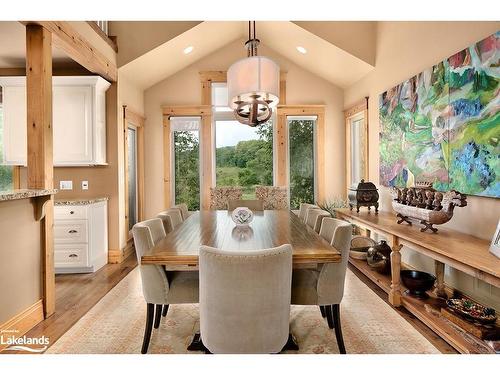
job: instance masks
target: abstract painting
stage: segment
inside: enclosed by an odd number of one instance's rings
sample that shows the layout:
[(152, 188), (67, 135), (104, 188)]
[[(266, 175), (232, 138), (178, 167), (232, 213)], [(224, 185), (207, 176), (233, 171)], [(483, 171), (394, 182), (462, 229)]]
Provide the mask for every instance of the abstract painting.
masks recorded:
[(454, 189), (466, 194), (494, 197), (500, 197), (500, 32), (497, 32), (424, 71), (380, 95), (380, 183), (385, 186), (414, 186), (416, 182), (428, 182), (433, 184), (434, 188), (441, 191)]

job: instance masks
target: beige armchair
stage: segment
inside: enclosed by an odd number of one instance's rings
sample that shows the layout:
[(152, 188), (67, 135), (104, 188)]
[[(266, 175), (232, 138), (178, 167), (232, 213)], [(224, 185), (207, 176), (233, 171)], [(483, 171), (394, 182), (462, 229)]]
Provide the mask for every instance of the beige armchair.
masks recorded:
[(319, 209), (319, 207), (317, 205), (305, 203), (301, 203), (299, 209), (298, 217), (305, 223), (306, 219), (307, 211), (309, 209)]
[(306, 223), (306, 224), (316, 232), (319, 233), (320, 231), (322, 220), (325, 218), (331, 217), (330, 213), (324, 210), (311, 208), (307, 210)]
[(263, 201), (265, 210), (271, 210), (288, 209), (289, 205), (288, 200), (288, 188), (285, 186), (255, 186), (255, 192), (256, 198)]
[(210, 188), (210, 209), (215, 210), (227, 210), (229, 201), (232, 200), (236, 200), (241, 199), (242, 195), (242, 188), (240, 187), (224, 186), (226, 187), (218, 187)]
[(174, 272), (166, 272), (162, 266), (148, 264), (146, 265), (141, 264), (141, 258), (144, 253), (149, 250), (163, 238), (166, 236), (163, 224), (161, 219), (155, 218), (135, 224), (132, 229), (135, 248), (141, 275), (142, 287), (144, 298), (147, 304), (147, 310), (145, 331), (141, 353), (146, 354), (148, 349), (154, 320), (154, 327), (159, 328), (161, 317), (167, 315), (169, 304), (197, 303), (199, 298), (198, 280), (198, 273), (190, 271)]
[(200, 250), (199, 263), (200, 285), (200, 328), (202, 343), (211, 353), (279, 353), (287, 342), (289, 334), (290, 299), (292, 263), (292, 246), (283, 245), (279, 247), (263, 250), (241, 251), (223, 251), (208, 247), (202, 246)]
[(184, 221), (193, 213), (189, 211), (188, 208), (187, 204), (183, 203), (181, 203), (172, 207), (180, 210), (182, 218), (182, 221)]
[(246, 207), (253, 211), (262, 211), (264, 210), (263, 201), (261, 200), (230, 200), (228, 203), (228, 211), (232, 211), (238, 207)]
[(166, 233), (167, 234), (173, 231), (178, 225), (182, 224), (183, 220), (182, 217), (181, 210), (176, 208), (172, 208), (158, 214), (157, 217), (161, 219)]
[(342, 336), (340, 314), (340, 304), (343, 298), (345, 277), (352, 233), (352, 228), (351, 224), (344, 221), (332, 218), (324, 218), (320, 232), (324, 237), (328, 233), (332, 233), (331, 245), (340, 252), (342, 258), (340, 263), (327, 263), (316, 269), (297, 269), (293, 271), (292, 284), (292, 304), (297, 305), (319, 305), (325, 313), (327, 318), (329, 327), (334, 328), (340, 353), (345, 354), (346, 351)]

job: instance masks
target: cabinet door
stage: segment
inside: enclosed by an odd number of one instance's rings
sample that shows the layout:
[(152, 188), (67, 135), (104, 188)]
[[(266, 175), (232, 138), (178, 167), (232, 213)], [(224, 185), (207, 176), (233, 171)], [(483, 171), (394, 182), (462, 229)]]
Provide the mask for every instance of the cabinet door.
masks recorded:
[(53, 125), (54, 147), (54, 165), (64, 165), (92, 163), (93, 157), (93, 151), (92, 147), (93, 141), (92, 122), (93, 124), (92, 111), (92, 88), (88, 86), (53, 86)]
[(3, 87), (3, 106), (4, 128), (4, 158), (3, 163), (9, 165), (27, 165), (27, 139), (26, 90), (25, 86), (13, 86), (11, 87)]

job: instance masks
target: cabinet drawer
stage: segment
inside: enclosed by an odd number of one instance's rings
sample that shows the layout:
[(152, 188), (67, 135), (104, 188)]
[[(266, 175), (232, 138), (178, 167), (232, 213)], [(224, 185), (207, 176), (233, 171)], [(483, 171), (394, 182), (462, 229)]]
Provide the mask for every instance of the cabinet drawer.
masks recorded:
[(88, 243), (87, 230), (87, 220), (65, 220), (63, 221), (56, 221), (54, 225), (54, 239), (55, 243)]
[(87, 219), (87, 206), (55, 206), (54, 209), (54, 220), (80, 219)]
[(54, 245), (54, 259), (56, 268), (61, 267), (84, 267), (88, 266), (88, 246), (85, 244), (80, 244), (74, 245), (68, 244), (70, 245)]

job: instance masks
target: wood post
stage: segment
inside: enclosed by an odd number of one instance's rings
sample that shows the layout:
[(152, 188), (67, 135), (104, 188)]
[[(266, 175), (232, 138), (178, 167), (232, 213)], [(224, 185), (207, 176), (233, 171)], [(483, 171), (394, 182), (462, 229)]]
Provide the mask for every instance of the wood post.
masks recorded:
[[(27, 24), (26, 29), (26, 77), (27, 99), (27, 170), (28, 174), (27, 183), (29, 189), (53, 189), (53, 148), (52, 125), (52, 52), (51, 33), (39, 25)], [(45, 317), (52, 315), (55, 310), (55, 285), (54, 262), (53, 229), (53, 198), (45, 206), (45, 217), (42, 221), (42, 268), (43, 301)]]
[(392, 251), (390, 256), (391, 260), (391, 274), (392, 278), (391, 283), (391, 288), (388, 295), (389, 302), (394, 306), (400, 306), (401, 304), (400, 276), (401, 268), (401, 255), (400, 251), (402, 247), (399, 243), (398, 238), (394, 236), (391, 242)]
[(445, 291), (444, 277), (445, 273), (445, 264), (439, 261), (435, 260), (436, 285), (436, 295), (439, 297), (447, 298), (447, 295)]

